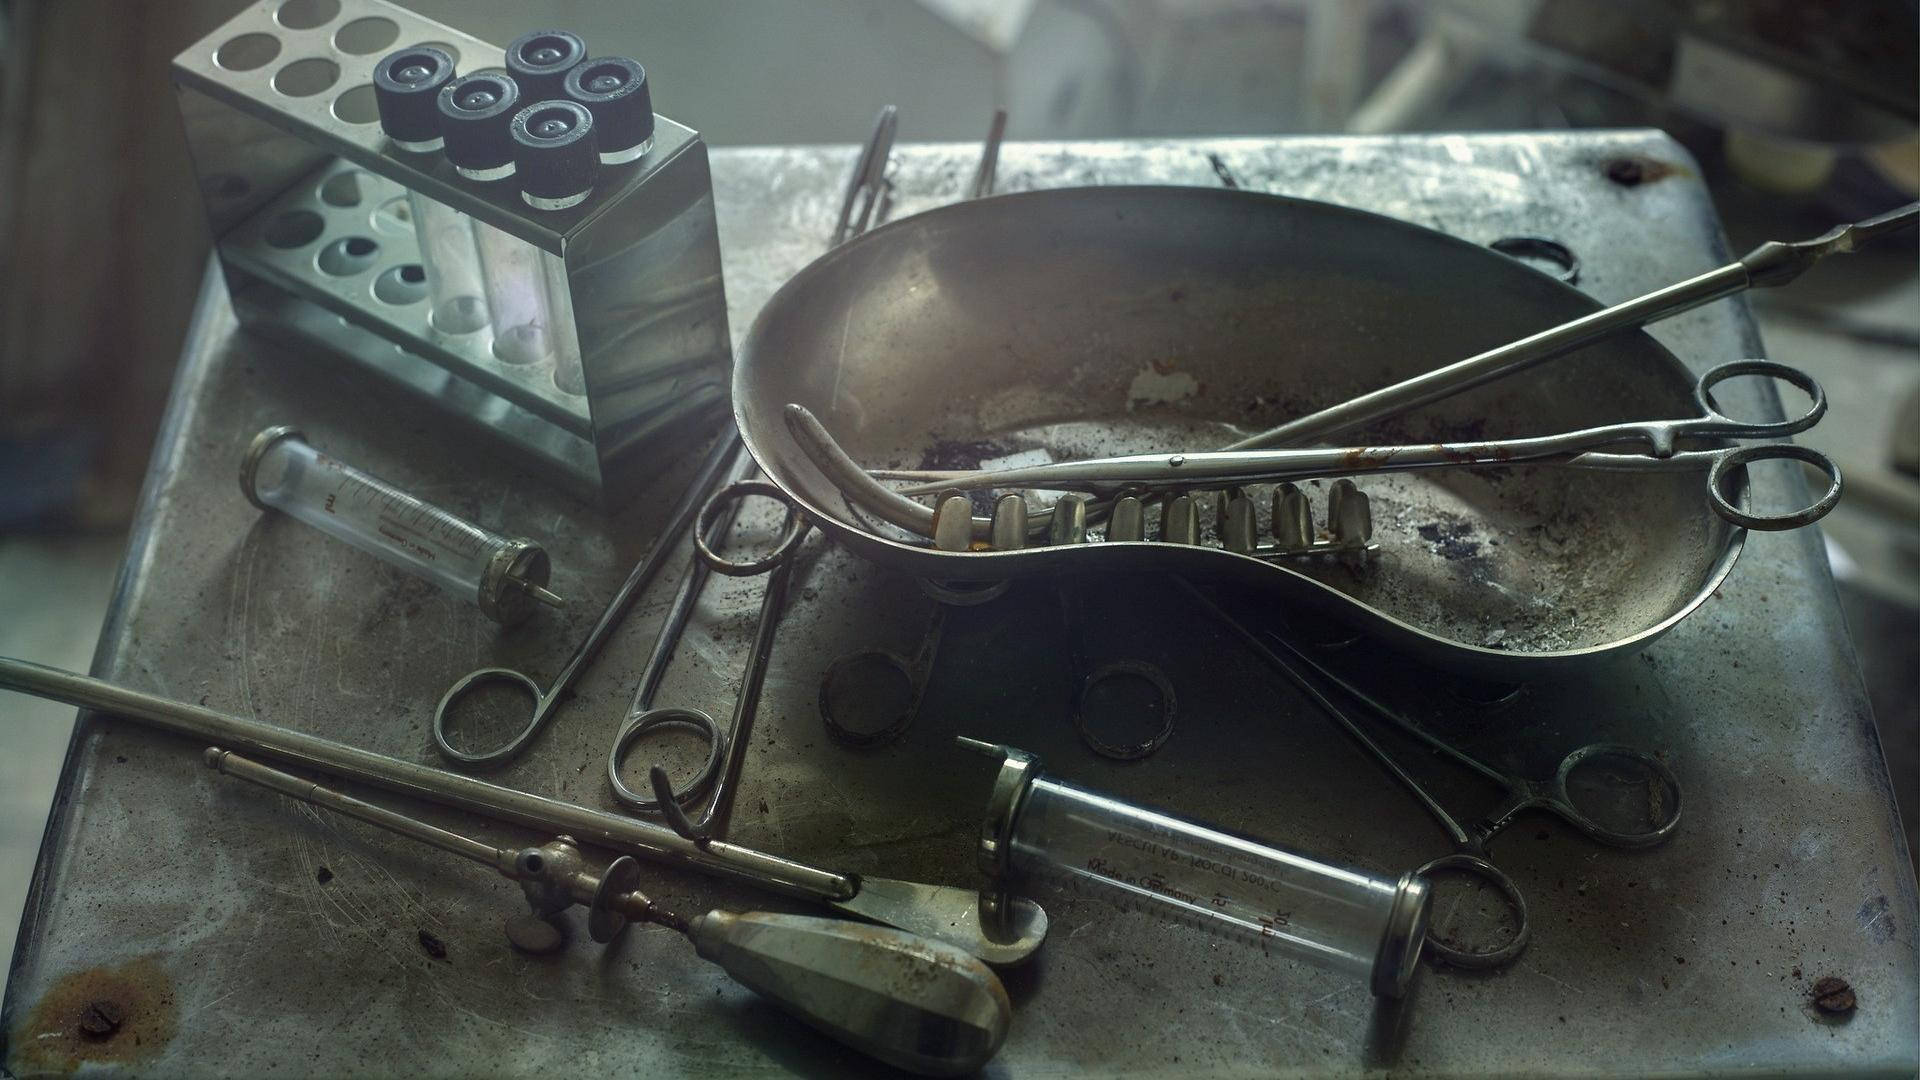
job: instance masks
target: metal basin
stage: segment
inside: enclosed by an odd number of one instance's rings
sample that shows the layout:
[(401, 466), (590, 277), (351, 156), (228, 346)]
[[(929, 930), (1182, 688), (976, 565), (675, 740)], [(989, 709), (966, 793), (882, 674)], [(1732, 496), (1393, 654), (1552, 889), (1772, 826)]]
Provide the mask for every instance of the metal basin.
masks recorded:
[[(1007, 552), (938, 552), (856, 512), (790, 436), (781, 411), (789, 401), (806, 405), (867, 468), (957, 468), (1036, 449), (1058, 461), (1092, 455), (1217, 447), (1273, 424), (1598, 308), (1590, 297), (1517, 261), (1443, 234), (1351, 209), (1255, 193), (1204, 188), (1105, 187), (1043, 191), (962, 203), (892, 223), (830, 253), (793, 278), (765, 305), (736, 362), (733, 391), (737, 423), (760, 466), (834, 538), (868, 560), (928, 578), (977, 580), (1048, 573), (1150, 570), (1220, 580), (1344, 621), (1441, 666), (1494, 678), (1531, 678), (1646, 645), (1699, 605), (1729, 572), (1745, 535), (1710, 512), (1701, 474), (1607, 473), (1527, 466), (1360, 478), (1372, 502), (1377, 551), (1365, 559), (1264, 560), (1209, 547), (1104, 542)], [(1403, 442), (1544, 434), (1604, 423), (1692, 415), (1690, 373), (1647, 334), (1633, 333), (1355, 433), (1342, 441)], [(1326, 489), (1309, 492), (1323, 517)]]

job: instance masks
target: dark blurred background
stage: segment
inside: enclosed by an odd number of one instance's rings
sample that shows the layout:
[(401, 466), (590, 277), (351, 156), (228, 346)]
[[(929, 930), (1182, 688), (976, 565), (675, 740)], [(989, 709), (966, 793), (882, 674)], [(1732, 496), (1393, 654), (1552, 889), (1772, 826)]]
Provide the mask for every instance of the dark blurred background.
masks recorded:
[[(1737, 251), (1768, 237), (1794, 238), (1913, 199), (1920, 188), (1920, 135), (1915, 134), (1920, 22), (1913, 0), (628, 0), (615, 4), (565, 0), (411, 0), (418, 12), (501, 43), (542, 22), (578, 30), (598, 52), (631, 54), (647, 65), (657, 110), (700, 130), (712, 145), (862, 141), (880, 103), (899, 105), (902, 140), (979, 140), (995, 106), (1010, 111), (1009, 139), (1660, 126), (1684, 140), (1701, 162)], [(0, 521), (0, 653), (86, 668), (206, 260), (207, 238), (168, 80), (169, 59), (240, 9), (236, 0), (0, 0)], [(1771, 354), (1812, 371), (1830, 391), (1834, 416), (1806, 438), (1841, 463), (1851, 487), (1841, 509), (1822, 523), (1910, 821), (1920, 806), (1920, 711), (1910, 690), (1920, 639), (1920, 288), (1911, 233), (1902, 244), (1827, 265), (1790, 290), (1752, 294)], [(50, 794), (72, 710), (0, 700), (0, 822), (0, 934), (10, 935)]]

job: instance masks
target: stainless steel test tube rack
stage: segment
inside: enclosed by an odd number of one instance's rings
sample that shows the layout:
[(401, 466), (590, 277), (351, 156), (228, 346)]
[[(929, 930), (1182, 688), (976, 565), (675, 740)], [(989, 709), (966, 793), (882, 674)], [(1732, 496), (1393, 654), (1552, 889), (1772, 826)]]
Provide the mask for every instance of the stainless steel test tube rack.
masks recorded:
[[(381, 130), (370, 80), (375, 63), (396, 48), (429, 43), (451, 54), (462, 74), (502, 65), (503, 49), (380, 0), (267, 0), (254, 4), (176, 58), (171, 69), (207, 213), (238, 318), (248, 328), (353, 360), (530, 454), (568, 488), (611, 507), (639, 490), (663, 445), (698, 445), (688, 432), (725, 421), (731, 353), (708, 157), (699, 133), (659, 117), (651, 151), (633, 162), (601, 166), (593, 192), (578, 206), (553, 212), (529, 208), (511, 180), (486, 184), (463, 180), (441, 154), (400, 150)], [(544, 293), (551, 319), (541, 356), (510, 348), (493, 324), (433, 319), (434, 282), (416, 236), (416, 218), (469, 219), (482, 251), (498, 255), (474, 269), (524, 278), (493, 284)]]

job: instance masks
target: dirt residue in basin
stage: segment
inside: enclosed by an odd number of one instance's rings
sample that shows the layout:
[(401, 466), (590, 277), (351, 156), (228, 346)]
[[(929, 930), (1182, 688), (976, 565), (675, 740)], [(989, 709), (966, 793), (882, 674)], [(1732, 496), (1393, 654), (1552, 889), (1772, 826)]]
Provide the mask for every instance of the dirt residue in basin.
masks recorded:
[(166, 1046), (176, 1032), (177, 1006), (173, 985), (156, 958), (148, 956), (118, 966), (94, 968), (69, 974), (56, 982), (9, 1035), (7, 1068), (22, 1076), (69, 1073), (88, 1063), (133, 1064), (152, 1059)]

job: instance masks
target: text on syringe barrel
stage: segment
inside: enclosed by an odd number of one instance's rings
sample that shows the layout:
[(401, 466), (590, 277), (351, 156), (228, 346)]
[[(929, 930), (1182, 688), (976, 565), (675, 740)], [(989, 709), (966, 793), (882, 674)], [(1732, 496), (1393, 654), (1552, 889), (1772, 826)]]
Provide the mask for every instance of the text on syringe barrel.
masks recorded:
[(473, 525), (320, 452), (295, 435), (279, 438), (261, 454), (253, 472), (253, 496), (259, 501), (381, 559), (416, 572), (472, 602), (477, 602), (484, 576), (495, 553), (512, 541)]
[(1126, 906), (1156, 906), (1184, 923), (1256, 945), (1270, 954), (1294, 957), (1368, 980), (1393, 917), (1397, 881), (1335, 866), (1190, 821), (1132, 805), (1040, 775), (1033, 780), (1014, 823), (1012, 870), (1104, 893)]

